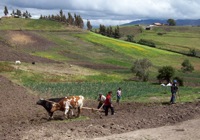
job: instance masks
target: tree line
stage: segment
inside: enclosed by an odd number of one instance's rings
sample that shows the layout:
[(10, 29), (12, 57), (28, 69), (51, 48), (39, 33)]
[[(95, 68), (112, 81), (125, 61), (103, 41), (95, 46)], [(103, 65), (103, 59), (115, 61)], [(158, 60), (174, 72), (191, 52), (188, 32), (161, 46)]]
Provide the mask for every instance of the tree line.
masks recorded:
[(120, 38), (120, 32), (119, 27), (117, 24), (116, 28), (112, 29), (114, 28), (111, 26), (106, 27), (105, 25), (100, 24), (99, 29), (99, 31), (95, 30), (95, 33), (98, 33), (102, 35), (114, 38), (118, 38), (116, 39)]
[(72, 16), (72, 15), (69, 11), (68, 13), (68, 17), (66, 17), (66, 15), (62, 12), (64, 11), (60, 10), (59, 14), (55, 15), (51, 15), (45, 16), (41, 15), (39, 19), (52, 20), (54, 21), (66, 23), (68, 25), (76, 26), (80, 28), (83, 28), (84, 27), (84, 23), (82, 17), (79, 15), (74, 14), (74, 16)]
[[(72, 16), (72, 15), (69, 11), (68, 16), (67, 18), (65, 14), (64, 14), (62, 10), (60, 10), (59, 14), (55, 15), (51, 15), (45, 16), (41, 15), (39, 19), (51, 20), (65, 23), (68, 25), (77, 26), (79, 28), (84, 28), (84, 22), (81, 16), (79, 15), (74, 14), (74, 16)], [(14, 9), (11, 14), (11, 15), (15, 17), (19, 17), (30, 18), (32, 17), (30, 13), (28, 11), (22, 12), (20, 12), (22, 11), (18, 9), (15, 11)], [(88, 30), (92, 30), (92, 26), (89, 20), (87, 20), (87, 28)], [(6, 17), (9, 13), (7, 6), (5, 6), (4, 9), (4, 14)]]
[[(19, 17), (30, 18), (32, 17), (30, 13), (26, 10), (25, 12), (20, 11), (22, 10), (16, 9), (18, 10), (13, 10), (11, 14), (9, 14), (15, 17)], [(7, 10), (7, 6), (5, 6), (4, 9), (4, 14), (6, 17), (9, 13), (8, 8)]]

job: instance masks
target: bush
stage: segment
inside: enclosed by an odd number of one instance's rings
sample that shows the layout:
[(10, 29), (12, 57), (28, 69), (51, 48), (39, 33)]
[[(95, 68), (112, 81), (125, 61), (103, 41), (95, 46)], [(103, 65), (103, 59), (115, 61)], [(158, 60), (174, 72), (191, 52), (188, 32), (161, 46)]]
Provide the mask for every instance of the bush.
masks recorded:
[(182, 68), (181, 68), (183, 72), (191, 72), (195, 69), (194, 68), (188, 59), (185, 59), (182, 64)]
[(165, 80), (169, 83), (171, 78), (174, 76), (175, 70), (173, 67), (169, 66), (165, 66), (163, 67), (158, 70), (159, 74), (157, 77), (158, 80), (160, 81), (164, 81)]
[(156, 47), (155, 43), (149, 40), (141, 39), (137, 42), (139, 44), (148, 46), (152, 47)]
[(132, 72), (136, 74), (136, 75), (139, 79), (144, 81), (148, 81), (149, 73), (148, 69), (152, 66), (152, 64), (149, 60), (144, 58), (145, 59), (139, 59), (135, 61), (132, 68), (131, 69)]

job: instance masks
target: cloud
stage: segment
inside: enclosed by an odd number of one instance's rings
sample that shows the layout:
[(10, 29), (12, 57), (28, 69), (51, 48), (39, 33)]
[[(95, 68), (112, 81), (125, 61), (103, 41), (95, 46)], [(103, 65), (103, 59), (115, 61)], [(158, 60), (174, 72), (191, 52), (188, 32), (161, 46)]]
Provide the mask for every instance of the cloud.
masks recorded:
[[(55, 0), (36, 0), (32, 1), (26, 0), (0, 0), (0, 7), (2, 10), (6, 5), (10, 10), (13, 9), (28, 10), (35, 19), (41, 15), (47, 15), (58, 14), (61, 8), (67, 16), (67, 12), (79, 14), (85, 20), (89, 19), (93, 24), (115, 25), (127, 22), (128, 21), (132, 21), (136, 19), (145, 19), (149, 18), (158, 19), (166, 19), (170, 18), (179, 19), (200, 19), (200, 1), (198, 0), (139, 0)], [(0, 10), (0, 15), (3, 15), (3, 9), (1, 13)]]

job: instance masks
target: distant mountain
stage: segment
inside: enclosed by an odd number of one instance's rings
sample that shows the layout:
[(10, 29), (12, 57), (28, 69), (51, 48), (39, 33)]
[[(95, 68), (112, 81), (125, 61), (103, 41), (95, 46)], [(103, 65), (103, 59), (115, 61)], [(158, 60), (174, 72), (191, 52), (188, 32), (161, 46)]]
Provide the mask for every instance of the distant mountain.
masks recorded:
[[(167, 24), (167, 19), (149, 19), (145, 20), (141, 20), (133, 21), (129, 23), (124, 24), (121, 26), (128, 25), (139, 25), (137, 24), (149, 25), (155, 23), (160, 23)], [(189, 26), (187, 25), (194, 26), (200, 26), (200, 19), (195, 20), (191, 19), (177, 19), (179, 20), (174, 20), (176, 21), (176, 25), (179, 26)]]

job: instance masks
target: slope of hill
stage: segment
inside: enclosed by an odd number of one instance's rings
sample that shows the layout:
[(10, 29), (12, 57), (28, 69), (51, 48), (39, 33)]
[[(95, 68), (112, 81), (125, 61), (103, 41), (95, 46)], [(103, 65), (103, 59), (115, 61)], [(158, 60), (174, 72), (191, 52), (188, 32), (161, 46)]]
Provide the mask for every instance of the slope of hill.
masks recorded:
[[(132, 21), (132, 22), (121, 25), (121, 26), (134, 25), (142, 24), (143, 25), (149, 25), (155, 23), (160, 23), (167, 24), (167, 19), (145, 19), (147, 20), (142, 20)], [(199, 26), (200, 24), (200, 19), (195, 20), (191, 19), (176, 19), (178, 20), (174, 20), (176, 21), (176, 25), (179, 26)]]
[(61, 23), (53, 21), (47, 20), (30, 19), (18, 18), (7, 18), (3, 17), (5, 18), (1, 18), (0, 23), (0, 30), (36, 30), (45, 31), (43, 30), (53, 31), (57, 30), (58, 31), (62, 30), (63, 31), (69, 30), (76, 31), (80, 31), (80, 29), (76, 27), (71, 26), (67, 26), (65, 23)]
[[(0, 23), (1, 24), (0, 41), (0, 47), (2, 51), (0, 51), (1, 56), (0, 60), (3, 61), (13, 62), (16, 60), (20, 60), (27, 63), (31, 63), (33, 61), (37, 63), (58, 63), (75, 65), (79, 67), (92, 69), (101, 73), (97, 76), (87, 77), (81, 78), (87, 80), (87, 79), (100, 80), (116, 80), (121, 81), (129, 79), (133, 77), (133, 75), (130, 70), (134, 61), (137, 59), (147, 58), (153, 63), (153, 67), (150, 70), (150, 78), (152, 81), (156, 81), (157, 69), (163, 66), (169, 65), (173, 67), (177, 70), (177, 75), (182, 76), (187, 79), (200, 75), (200, 68), (199, 59), (171, 52), (145, 46), (137, 44), (127, 42), (106, 37), (93, 33), (78, 29), (74, 30), (74, 28), (66, 26), (66, 27), (61, 24), (50, 21), (43, 21), (21, 19), (17, 19), (16, 22), (13, 22), (15, 19), (3, 19)], [(189, 74), (185, 77), (185, 74), (180, 71), (181, 67), (181, 63), (186, 59), (189, 59), (195, 69), (195, 72)], [(14, 30), (6, 29), (7, 25), (3, 26), (6, 22), (10, 23), (9, 29), (13, 23), (16, 23), (19, 20), (23, 23), (20, 24), (23, 25), (23, 30), (16, 30), (17, 26), (12, 25)], [(43, 31), (43, 22), (45, 22), (46, 29)], [(193, 80), (198, 84), (200, 79)], [(35, 25), (37, 30), (34, 29)], [(40, 24), (35, 24), (36, 23), (42, 23)], [(51, 27), (55, 25), (55, 27)], [(76, 77), (79, 79), (80, 77)]]
[(152, 30), (144, 30), (146, 29), (142, 26), (121, 26), (120, 28), (121, 36), (122, 41), (127, 39), (127, 35), (132, 35), (134, 36), (133, 39), (136, 43), (137, 42), (141, 39), (146, 40), (155, 44), (156, 48), (167, 50), (183, 54), (187, 55), (191, 55), (192, 52), (190, 51), (194, 50), (195, 52), (196, 57), (200, 57), (200, 50), (198, 46), (200, 45), (200, 27), (179, 26), (169, 27), (171, 26), (159, 26), (161, 27), (155, 26), (150, 29)]

